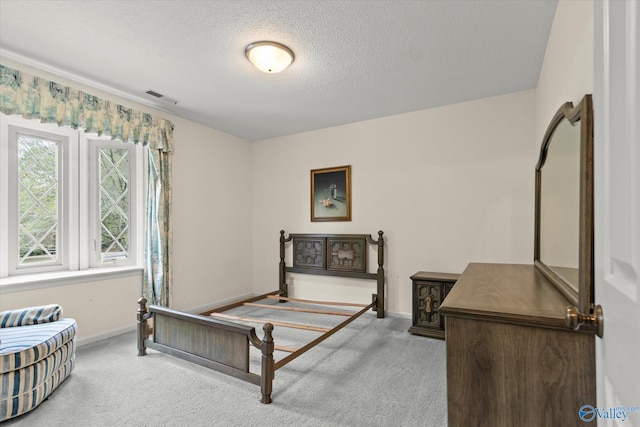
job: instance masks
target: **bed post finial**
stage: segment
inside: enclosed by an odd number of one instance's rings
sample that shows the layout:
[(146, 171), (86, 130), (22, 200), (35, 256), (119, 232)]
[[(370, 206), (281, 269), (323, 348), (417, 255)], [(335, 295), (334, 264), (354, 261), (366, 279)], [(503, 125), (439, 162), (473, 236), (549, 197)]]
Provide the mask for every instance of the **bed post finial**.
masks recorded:
[(385, 299), (384, 278), (384, 242), (383, 231), (379, 229), (378, 233), (379, 237), (377, 242), (378, 250), (378, 258), (377, 281), (377, 310), (376, 310), (378, 318), (385, 318), (385, 312), (384, 303)]
[(275, 372), (274, 369), (274, 360), (273, 356), (274, 348), (274, 343), (272, 333), (274, 327), (271, 323), (267, 323), (262, 327), (265, 334), (262, 343), (262, 361), (261, 384), (261, 392), (262, 396), (261, 403), (268, 404), (272, 402), (271, 394), (272, 390), (272, 384)]
[(148, 337), (148, 325), (147, 321), (148, 317), (147, 303), (147, 299), (143, 297), (138, 299), (137, 322), (137, 338), (138, 356), (142, 356), (146, 355), (146, 350), (145, 341)]

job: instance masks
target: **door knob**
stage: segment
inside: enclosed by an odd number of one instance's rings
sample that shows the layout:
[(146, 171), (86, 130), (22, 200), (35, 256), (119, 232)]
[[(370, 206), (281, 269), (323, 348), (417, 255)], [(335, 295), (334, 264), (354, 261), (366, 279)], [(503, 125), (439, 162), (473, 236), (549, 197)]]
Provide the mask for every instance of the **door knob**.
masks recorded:
[(580, 313), (577, 307), (573, 306), (567, 306), (565, 313), (565, 322), (566, 326), (574, 330), (578, 330), (582, 324), (595, 326), (596, 333), (601, 339), (603, 335), (603, 313), (602, 308), (599, 304), (594, 307), (593, 313), (585, 314)]

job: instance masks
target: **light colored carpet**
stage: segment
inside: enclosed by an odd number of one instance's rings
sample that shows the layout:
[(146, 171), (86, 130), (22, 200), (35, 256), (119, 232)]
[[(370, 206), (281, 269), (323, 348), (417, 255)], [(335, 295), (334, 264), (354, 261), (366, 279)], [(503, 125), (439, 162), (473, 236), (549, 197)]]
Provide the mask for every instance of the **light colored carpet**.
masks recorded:
[[(273, 389), (273, 403), (267, 406), (259, 402), (260, 390), (257, 386), (152, 350), (144, 357), (137, 357), (135, 333), (129, 333), (77, 349), (76, 368), (68, 379), (38, 408), (18, 418), (5, 422), (2, 426), (261, 426), (446, 426), (446, 391), (445, 342), (409, 334), (410, 320), (397, 318), (376, 319), (374, 313), (367, 313), (344, 329), (276, 372)], [(252, 372), (259, 356), (252, 351)], [(262, 330), (256, 325), (260, 338)]]

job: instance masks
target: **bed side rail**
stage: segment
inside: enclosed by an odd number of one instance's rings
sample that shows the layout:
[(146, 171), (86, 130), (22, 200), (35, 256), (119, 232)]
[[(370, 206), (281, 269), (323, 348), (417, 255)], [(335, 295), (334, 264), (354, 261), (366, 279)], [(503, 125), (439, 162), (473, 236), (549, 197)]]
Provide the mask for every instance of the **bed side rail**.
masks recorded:
[(331, 336), (352, 322), (370, 309), (375, 306), (375, 301), (351, 315), (345, 320), (306, 345), (300, 348), (294, 352), (275, 363), (274, 369), (277, 370), (306, 352)]

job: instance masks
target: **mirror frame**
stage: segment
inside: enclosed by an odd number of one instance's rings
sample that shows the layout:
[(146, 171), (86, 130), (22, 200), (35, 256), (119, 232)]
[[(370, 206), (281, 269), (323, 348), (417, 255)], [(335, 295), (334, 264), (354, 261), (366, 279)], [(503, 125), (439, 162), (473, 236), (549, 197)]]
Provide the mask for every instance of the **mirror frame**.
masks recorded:
[[(593, 108), (591, 95), (587, 93), (575, 108), (570, 101), (561, 106), (551, 121), (545, 133), (541, 146), (539, 159), (535, 171), (535, 221), (534, 244), (534, 265), (566, 298), (573, 305), (577, 306), (581, 313), (589, 313), (594, 302), (594, 230), (593, 177)], [(577, 291), (566, 281), (540, 260), (540, 213), (542, 172), (554, 131), (564, 118), (574, 125), (579, 121), (580, 129), (580, 175), (578, 265), (578, 287)]]

